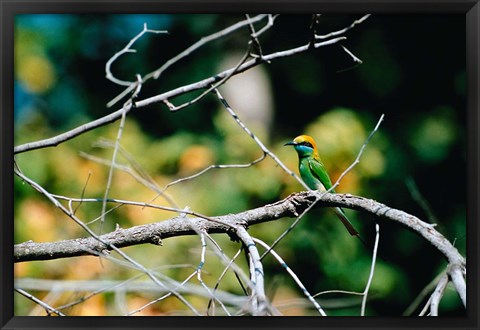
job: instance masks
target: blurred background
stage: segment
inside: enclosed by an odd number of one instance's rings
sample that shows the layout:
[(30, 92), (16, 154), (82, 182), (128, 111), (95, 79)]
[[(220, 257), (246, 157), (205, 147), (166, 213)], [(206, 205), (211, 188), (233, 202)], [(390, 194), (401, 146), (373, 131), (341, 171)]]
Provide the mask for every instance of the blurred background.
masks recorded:
[[(374, 15), (347, 32), (343, 45), (364, 62), (357, 67), (339, 43), (264, 64), (233, 78), (220, 89), (232, 108), (255, 134), (292, 170), (298, 174), (296, 152), (282, 145), (303, 133), (313, 136), (333, 182), (351, 164), (382, 113), (386, 118), (365, 150), (359, 164), (343, 178), (336, 192), (365, 196), (437, 224), (437, 229), (465, 255), (466, 239), (466, 111), (465, 19), (463, 14), (413, 15)], [(134, 81), (136, 75), (151, 72), (201, 38), (244, 19), (243, 15), (16, 15), (15, 28), (15, 145), (51, 137), (120, 109), (123, 100), (110, 109), (105, 105), (124, 89), (105, 79), (105, 63), (148, 24), (149, 29), (168, 30), (168, 34), (146, 34), (132, 46), (138, 52), (125, 55), (113, 64), (112, 71), (119, 79)], [(213, 164), (248, 164), (263, 154), (212, 94), (184, 110), (173, 112), (160, 103), (129, 112), (121, 141), (124, 150), (160, 188), (177, 179), (191, 175)], [(363, 292), (370, 269), (372, 251), (350, 236), (330, 209), (314, 209), (275, 248), (312, 294), (333, 289)], [(304, 188), (269, 158), (254, 166), (240, 169), (212, 169), (200, 177), (171, 186), (166, 190), (169, 200), (157, 196), (155, 203), (189, 209), (210, 216), (239, 212), (279, 200)], [(442, 256), (420, 237), (398, 225), (381, 222), (380, 250), (383, 257), (377, 263), (366, 315), (401, 316), (417, 296), (447, 265)], [(111, 160), (113, 150), (100, 141), (115, 141), (119, 122), (88, 132), (56, 147), (18, 154), (15, 159), (24, 173), (54, 194), (71, 197), (103, 198), (110, 168), (91, 157)], [(209, 77), (238, 63), (250, 38), (246, 28), (208, 44), (143, 85), (139, 100)], [(86, 236), (85, 232), (19, 178), (15, 178), (15, 244), (26, 241), (49, 242)], [(16, 279), (83, 280), (127, 280), (139, 272), (92, 256), (15, 264)], [(145, 266), (182, 282), (199, 264), (201, 243), (198, 237), (179, 237), (165, 240), (162, 247), (142, 245), (123, 250)], [(70, 315), (123, 315), (158, 297), (153, 292), (120, 290), (101, 293), (63, 311)], [(272, 256), (264, 259), (268, 295), (285, 315), (317, 315), (290, 278)], [(309, 43), (311, 15), (280, 15), (272, 28), (259, 37), (264, 55)], [(170, 212), (124, 205), (108, 213), (103, 232), (159, 221), (176, 216)], [(150, 201), (158, 195), (124, 171), (115, 170), (109, 197), (142, 202)], [(324, 294), (317, 299), (329, 315), (359, 315), (360, 297), (342, 294)], [(294, 221), (293, 218), (252, 226), (249, 233), (270, 244)], [(147, 307), (135, 315), (188, 315), (188, 309), (174, 297)], [(345, 28), (362, 15), (321, 15), (317, 31), (322, 35)], [(57, 306), (85, 297), (91, 290), (56, 293), (40, 286), (31, 292)], [(369, 215), (347, 209), (347, 214), (366, 241), (373, 245), (376, 220)], [(81, 203), (76, 214), (98, 233), (102, 203)], [(440, 306), (441, 315), (466, 315), (457, 293), (449, 286)], [(213, 253), (207, 255), (203, 280), (214, 286), (224, 266)], [(45, 311), (19, 294), (15, 295), (15, 315), (44, 315)], [(241, 247), (224, 235), (213, 236), (230, 257)], [(231, 273), (220, 284), (219, 289), (239, 294), (243, 292)], [(196, 97), (198, 92), (169, 100), (177, 105)], [(193, 306), (205, 306), (205, 298), (191, 296)], [(118, 163), (134, 166), (124, 155), (118, 155)], [(412, 313), (417, 316), (428, 297)]]

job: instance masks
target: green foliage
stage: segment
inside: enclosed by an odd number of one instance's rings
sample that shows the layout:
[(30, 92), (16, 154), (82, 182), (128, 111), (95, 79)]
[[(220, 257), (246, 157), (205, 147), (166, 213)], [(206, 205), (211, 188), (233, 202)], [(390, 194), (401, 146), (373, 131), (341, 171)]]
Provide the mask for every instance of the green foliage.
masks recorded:
[(447, 106), (443, 106), (435, 109), (428, 114), (424, 114), (414, 126), (411, 131), (410, 142), (416, 153), (417, 158), (430, 163), (436, 163), (444, 159), (457, 140), (458, 142), (458, 128), (454, 116), (454, 109)]

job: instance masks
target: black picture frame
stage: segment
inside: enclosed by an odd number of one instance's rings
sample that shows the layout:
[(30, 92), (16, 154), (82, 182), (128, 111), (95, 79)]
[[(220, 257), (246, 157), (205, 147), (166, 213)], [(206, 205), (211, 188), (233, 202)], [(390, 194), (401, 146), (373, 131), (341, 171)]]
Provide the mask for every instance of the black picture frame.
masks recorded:
[[(0, 324), (2, 329), (39, 329), (70, 328), (74, 329), (119, 328), (197, 329), (202, 328), (280, 328), (284, 329), (313, 328), (329, 329), (362, 327), (391, 329), (398, 328), (424, 328), (475, 329), (479, 327), (478, 317), (480, 313), (478, 279), (479, 272), (478, 265), (479, 237), (478, 218), (479, 156), (479, 91), (480, 5), (478, 1), (435, 0), (429, 1), (342, 1), (265, 1), (196, 1), (192, 0), (139, 2), (131, 1), (11, 1), (1, 0), (2, 35), (0, 40), (2, 81), (1, 86), (1, 172), (0, 180), (1, 192), (1, 242), (0, 261), (2, 265), (0, 295)], [(214, 13), (256, 12), (300, 13), (313, 12), (350, 13), (464, 13), (466, 20), (467, 42), (467, 80), (468, 132), (468, 226), (467, 243), (469, 252), (467, 262), (468, 301), (466, 318), (368, 318), (360, 319), (355, 317), (343, 318), (307, 318), (303, 317), (285, 318), (246, 318), (236, 319), (233, 325), (231, 319), (223, 318), (186, 318), (174, 317), (162, 318), (140, 317), (130, 318), (94, 317), (46, 318), (13, 316), (13, 138), (13, 35), (14, 15), (21, 13), (108, 13), (153, 12), (159, 11), (176, 13), (183, 12), (186, 7), (189, 13)]]

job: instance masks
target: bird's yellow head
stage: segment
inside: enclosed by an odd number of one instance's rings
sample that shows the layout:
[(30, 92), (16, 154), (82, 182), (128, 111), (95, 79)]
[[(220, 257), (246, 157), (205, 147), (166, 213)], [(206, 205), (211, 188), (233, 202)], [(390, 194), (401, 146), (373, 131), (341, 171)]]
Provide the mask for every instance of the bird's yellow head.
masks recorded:
[(312, 156), (318, 158), (318, 152), (316, 144), (314, 140), (311, 136), (305, 135), (301, 135), (296, 137), (293, 141), (286, 143), (285, 145), (293, 145), (298, 154), (299, 158), (308, 157)]

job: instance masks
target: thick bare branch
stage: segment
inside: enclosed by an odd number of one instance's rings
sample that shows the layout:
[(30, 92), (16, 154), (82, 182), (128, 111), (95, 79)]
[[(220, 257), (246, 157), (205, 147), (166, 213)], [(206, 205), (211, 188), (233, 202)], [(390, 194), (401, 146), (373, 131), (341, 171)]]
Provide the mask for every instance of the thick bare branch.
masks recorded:
[(179, 216), (160, 222), (138, 226), (127, 229), (119, 229), (113, 232), (100, 236), (96, 239), (91, 237), (48, 243), (37, 243), (31, 241), (15, 245), (14, 252), (14, 258), (15, 262), (35, 260), (45, 260), (85, 255), (97, 255), (91, 251), (101, 252), (109, 249), (112, 245), (119, 248), (132, 245), (147, 243), (159, 245), (163, 239), (171, 237), (189, 235), (196, 235), (195, 228), (200, 228), (208, 233), (231, 233), (233, 228), (240, 226), (248, 227), (256, 224), (280, 219), (286, 217), (295, 217), (317, 200), (315, 207), (326, 207), (339, 206), (366, 212), (389, 221), (393, 221), (408, 227), (431, 243), (438, 250), (443, 254), (450, 264), (464, 267), (465, 260), (451, 243), (431, 225), (403, 211), (389, 207), (374, 200), (347, 194), (333, 194), (325, 193), (320, 196), (316, 191), (306, 191), (291, 195), (279, 202), (243, 212), (216, 217), (212, 217), (212, 221), (198, 217), (190, 218)]

